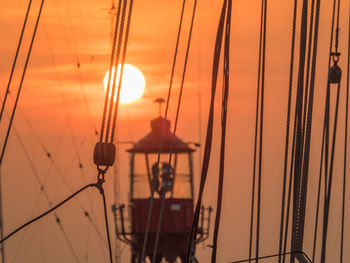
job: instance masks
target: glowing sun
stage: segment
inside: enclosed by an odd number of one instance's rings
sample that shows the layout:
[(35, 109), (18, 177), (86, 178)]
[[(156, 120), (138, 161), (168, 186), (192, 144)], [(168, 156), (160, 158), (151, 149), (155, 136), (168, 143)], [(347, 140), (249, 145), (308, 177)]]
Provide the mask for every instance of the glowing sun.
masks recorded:
[[(120, 94), (119, 103), (123, 104), (127, 104), (135, 102), (143, 96), (145, 89), (145, 84), (146, 84), (144, 76), (140, 70), (136, 67), (132, 65), (128, 64), (124, 64), (122, 82)], [(109, 70), (105, 75), (104, 82), (105, 92), (108, 84)], [(120, 71), (121, 65), (119, 64), (117, 68), (117, 77), (116, 86), (118, 86), (120, 75)], [(112, 75), (111, 82), (112, 84), (115, 71), (114, 66), (112, 70)], [(115, 101), (116, 99), (116, 93), (115, 95)]]

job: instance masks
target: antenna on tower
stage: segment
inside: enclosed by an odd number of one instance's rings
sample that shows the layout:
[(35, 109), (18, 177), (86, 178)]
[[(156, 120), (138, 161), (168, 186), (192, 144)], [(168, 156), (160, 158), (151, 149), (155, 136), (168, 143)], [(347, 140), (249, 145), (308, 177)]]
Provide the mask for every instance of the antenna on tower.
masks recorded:
[(163, 98), (157, 98), (154, 102), (154, 103), (158, 103), (159, 105), (159, 117), (163, 116), (162, 115), (162, 104), (166, 102), (165, 101)]

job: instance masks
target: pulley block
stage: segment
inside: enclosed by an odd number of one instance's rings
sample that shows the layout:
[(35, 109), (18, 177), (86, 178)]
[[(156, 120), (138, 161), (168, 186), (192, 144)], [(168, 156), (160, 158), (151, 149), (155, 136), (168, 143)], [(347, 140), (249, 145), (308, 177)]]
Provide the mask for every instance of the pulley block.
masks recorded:
[(341, 70), (337, 63), (336, 61), (332, 67), (330, 67), (328, 74), (328, 82), (332, 84), (339, 84), (341, 80), (342, 71)]
[(116, 152), (116, 148), (114, 144), (112, 143), (101, 142), (97, 142), (95, 146), (94, 153), (94, 163), (99, 166), (104, 166), (108, 167), (113, 165), (115, 160)]

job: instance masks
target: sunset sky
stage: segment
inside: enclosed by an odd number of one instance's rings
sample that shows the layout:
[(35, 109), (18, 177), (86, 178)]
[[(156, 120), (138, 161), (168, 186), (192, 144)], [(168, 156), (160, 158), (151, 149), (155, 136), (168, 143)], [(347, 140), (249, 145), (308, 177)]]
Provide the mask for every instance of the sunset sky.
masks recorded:
[[(37, 177), (43, 182), (51, 202), (55, 204), (83, 185), (95, 181), (96, 173), (92, 158), (93, 148), (98, 139), (94, 132), (100, 129), (104, 94), (103, 80), (108, 68), (111, 44), (111, 24), (108, 10), (111, 6), (111, 0), (46, 0), (23, 87), (16, 116), (1, 170), (4, 223), (5, 234), (49, 208), (47, 200), (41, 192)], [(251, 177), (252, 173), (260, 11), (260, 0), (233, 1), (231, 38), (230, 81), (224, 199), (218, 247), (218, 263), (248, 258)], [(278, 251), (279, 222), (290, 53), (293, 0), (268, 0), (265, 112), (261, 237), (261, 254), (272, 254)], [(158, 107), (153, 100), (167, 95), (182, 1), (164, 0), (134, 1), (126, 63), (136, 66), (143, 72), (146, 80), (146, 90), (143, 98), (133, 104), (121, 105), (118, 117), (118, 141), (137, 141), (150, 131), (150, 121), (158, 116)], [(215, 38), (222, 1), (199, 0), (197, 9), (177, 133), (182, 140), (204, 143), (210, 96), (211, 71)], [(80, 262), (108, 262), (107, 247), (83, 213), (82, 205), (90, 212), (94, 223), (105, 239), (101, 197), (97, 191), (91, 189), (79, 196), (79, 202), (73, 200), (56, 211)], [(314, 116), (306, 229), (304, 249), (307, 254), (311, 254), (316, 194), (327, 71), (332, 0), (323, 0), (321, 7), (319, 46), (315, 92)], [(7, 262), (76, 262), (52, 214), (10, 238), (5, 244)], [(343, 82), (335, 179), (334, 208), (331, 212), (329, 239), (329, 262), (337, 262), (339, 251), (342, 156), (344, 117), (347, 36), (348, 28), (349, 0), (345, 0), (341, 2), (340, 33), (340, 65), (343, 70)], [(0, 12), (0, 102), (4, 95), (28, 2), (23, 0), (3, 0)], [(219, 74), (212, 158), (203, 204), (213, 206), (215, 212), (218, 171), (220, 119), (221, 78)], [(12, 85), (4, 120), (0, 126), (0, 141), (2, 145), (11, 109), (19, 82), (40, 2), (33, 0), (30, 16)], [(184, 27), (182, 32), (169, 115), (173, 127), (193, 3), (192, 0), (186, 2)], [(124, 151), (131, 145), (119, 144), (116, 165), (119, 183), (118, 201), (128, 202), (128, 154)], [(207, 242), (198, 246), (198, 258), (201, 263), (210, 262), (211, 249), (205, 246), (212, 243), (212, 234)], [(109, 208), (113, 202), (113, 173), (112, 168), (106, 177), (105, 189)], [(194, 165), (196, 194), (198, 189), (200, 156), (197, 150)], [(121, 244), (123, 262), (129, 261), (129, 247)], [(109, 219), (114, 250), (115, 238), (112, 214), (109, 209)], [(345, 247), (350, 247), (350, 229), (347, 223)], [(57, 167), (46, 157), (46, 151), (50, 152)], [(350, 223), (350, 210), (348, 204), (345, 222)], [(350, 260), (350, 251), (345, 251), (345, 261)], [(81, 161), (83, 168), (78, 168)]]

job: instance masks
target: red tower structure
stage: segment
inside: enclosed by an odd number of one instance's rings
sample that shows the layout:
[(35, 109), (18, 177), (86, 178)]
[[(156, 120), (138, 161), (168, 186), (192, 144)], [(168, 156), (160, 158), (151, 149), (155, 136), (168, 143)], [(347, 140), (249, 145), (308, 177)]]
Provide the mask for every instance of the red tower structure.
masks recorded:
[[(164, 211), (155, 263), (159, 263), (163, 257), (169, 262), (174, 262), (178, 256), (184, 262), (187, 253), (189, 233), (191, 228), (194, 208), (193, 203), (194, 192), (193, 175), (193, 153), (196, 151), (170, 131), (170, 121), (160, 117), (151, 121), (151, 132), (126, 151), (130, 153), (130, 182), (129, 231), (127, 231), (124, 214), (124, 205), (119, 206), (118, 212), (119, 218), (117, 225), (117, 237), (124, 242), (131, 245), (132, 263), (138, 262), (142, 249), (145, 236), (152, 186), (155, 190), (147, 245), (145, 253), (152, 260), (161, 204), (161, 196), (165, 196)], [(204, 241), (208, 237), (211, 209), (203, 207), (198, 242)], [(169, 157), (172, 153), (172, 160), (169, 167)], [(160, 153), (160, 161), (158, 162), (158, 153)]]

